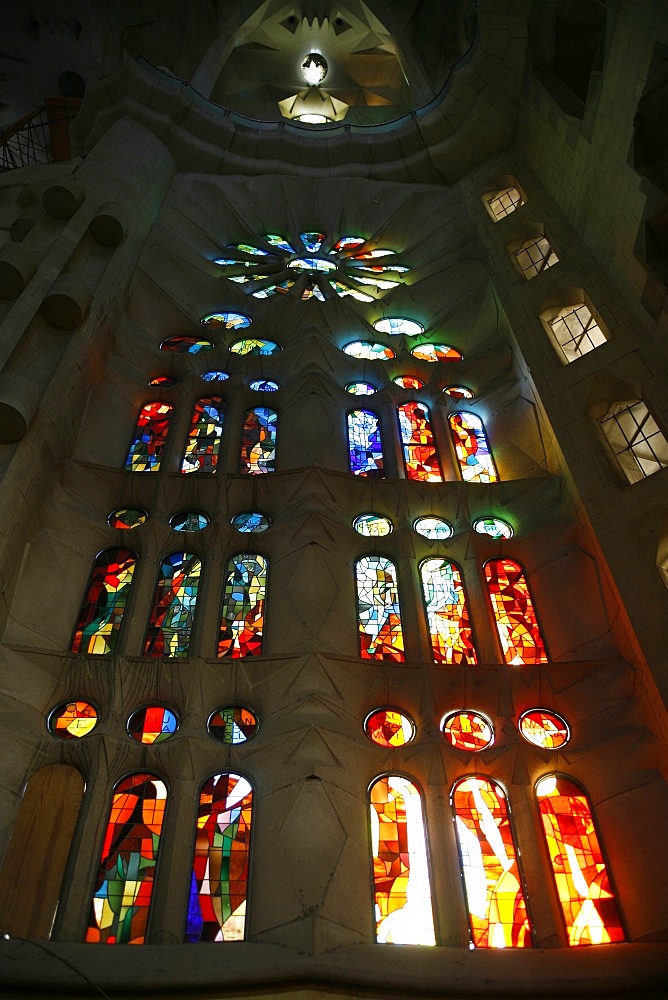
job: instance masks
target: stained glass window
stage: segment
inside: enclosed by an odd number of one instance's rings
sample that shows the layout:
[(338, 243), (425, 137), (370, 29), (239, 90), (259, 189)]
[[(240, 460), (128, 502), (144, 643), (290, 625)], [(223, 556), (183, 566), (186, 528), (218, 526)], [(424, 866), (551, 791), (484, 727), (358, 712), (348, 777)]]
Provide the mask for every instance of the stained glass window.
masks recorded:
[(215, 774), (205, 782), (200, 793), (190, 897), (185, 938), (188, 943), (242, 940), (244, 936), (250, 849), (253, 793), (249, 782), (237, 773)]
[(267, 562), (261, 555), (244, 553), (233, 557), (228, 562), (217, 654), (219, 657), (228, 656), (235, 658), (261, 654), (264, 628), (264, 607), (266, 586)]
[(144, 655), (168, 658), (183, 658), (188, 656), (192, 630), (194, 622), (201, 569), (201, 560), (194, 555), (186, 552), (176, 552), (166, 557), (162, 562), (144, 649)]
[(346, 391), (351, 394), (356, 395), (372, 395), (377, 391), (375, 386), (369, 383), (363, 382), (353, 382), (346, 385)]
[(543, 709), (531, 709), (521, 715), (518, 721), (519, 732), (527, 741), (543, 749), (558, 749), (566, 744), (570, 738), (570, 731), (568, 725), (562, 717), (551, 711)]
[(485, 565), (485, 575), (505, 662), (509, 664), (537, 664), (547, 662), (547, 655), (526, 580), (521, 566), (512, 560), (499, 558), (490, 560)]
[(469, 777), (461, 780), (453, 788), (452, 799), (469, 915), (471, 937), (473, 946), (487, 948), (532, 947), (531, 933), (505, 794), (498, 784), (480, 777)]
[(558, 894), (565, 920), (569, 945), (575, 946), (622, 942), (625, 937), (614, 893), (610, 883), (587, 795), (577, 784), (560, 776), (548, 774), (539, 781), (536, 789), (544, 831)]
[(265, 407), (257, 407), (247, 411), (245, 418), (242, 441), (240, 467), (241, 473), (256, 474), (275, 472), (277, 424), (277, 413), (272, 409)]
[(475, 664), (477, 660), (474, 646), (470, 620), (460, 573), (456, 565), (441, 558), (434, 558), (423, 561), (420, 567), (421, 577), (434, 662), (453, 664)]
[(477, 519), (473, 523), (473, 528), (478, 534), (485, 535), (494, 539), (510, 539), (513, 535), (513, 529), (508, 523), (499, 518), (491, 516)]
[(97, 726), (98, 716), (97, 709), (89, 702), (81, 700), (68, 702), (60, 705), (51, 712), (48, 719), (48, 730), (54, 736), (65, 741), (75, 740), (86, 736)]
[(382, 537), (392, 532), (393, 528), (392, 522), (387, 518), (378, 515), (370, 514), (364, 514), (357, 517), (353, 522), (353, 526), (358, 533), (368, 537)]
[(393, 359), (396, 353), (390, 348), (380, 343), (375, 343), (356, 341), (344, 346), (343, 351), (348, 355), (359, 360), (379, 360), (384, 361)]
[(171, 404), (157, 401), (145, 404), (140, 410), (134, 434), (125, 464), (125, 469), (134, 472), (155, 472), (159, 471), (174, 408)]
[(161, 343), (160, 349), (169, 352), (195, 354), (213, 349), (213, 345), (210, 341), (191, 336), (180, 336), (167, 339)]
[(279, 389), (279, 385), (275, 380), (260, 379), (258, 380), (254, 380), (249, 383), (249, 388), (254, 391), (273, 392), (277, 391)]
[(383, 454), (380, 430), (380, 421), (377, 415), (371, 411), (365, 410), (353, 410), (348, 415), (347, 419), (350, 471), (355, 475), (371, 478), (385, 479)]
[(467, 482), (491, 483), (499, 480), (489, 447), (482, 422), (476, 414), (464, 412), (450, 414), (449, 421), (452, 438), (459, 463), (462, 477)]
[(117, 944), (144, 944), (146, 935), (146, 929), (156, 872), (156, 866), (167, 797), (166, 785), (156, 776), (149, 773), (135, 773), (121, 780), (114, 788), (110, 814), (102, 848), (100, 866), (86, 936), (86, 942)]
[(434, 443), (429, 411), (426, 405), (415, 402), (410, 402), (397, 407), (407, 478), (425, 482), (442, 482), (443, 478)]
[(356, 564), (358, 611), (358, 624), (361, 658), (404, 661), (404, 642), (395, 566), (390, 560), (381, 556), (371, 555), (362, 558)]
[(209, 733), (214, 739), (226, 745), (230, 746), (244, 743), (256, 735), (258, 728), (258, 720), (254, 713), (244, 706), (230, 705), (222, 708), (211, 715), (207, 725)]
[(179, 379), (173, 377), (164, 375), (162, 376), (158, 376), (152, 379), (148, 383), (149, 386), (158, 386), (164, 388), (170, 388), (179, 383)]
[(234, 330), (248, 328), (251, 324), (252, 320), (246, 315), (234, 312), (216, 312), (202, 316), (201, 323), (209, 329), (221, 329)]
[(208, 382), (217, 381), (225, 381), (230, 378), (229, 374), (222, 370), (210, 370), (200, 375), (201, 379)]
[(320, 249), (326, 237), (324, 233), (306, 232), (300, 234), (300, 238), (307, 251), (311, 253), (317, 253)]
[(423, 326), (416, 321), (404, 318), (387, 318), (376, 321), (373, 325), (376, 331), (384, 334), (397, 335), (416, 336), (421, 335), (424, 331)]
[(75, 653), (98, 654), (114, 653), (129, 594), (137, 559), (133, 551), (123, 548), (112, 548), (103, 551), (96, 558), (70, 646), (70, 651)]
[(277, 353), (281, 351), (281, 347), (276, 343), (270, 340), (250, 339), (244, 339), (233, 344), (230, 348), (231, 353), (240, 355), (263, 356), (269, 356)]
[(120, 508), (113, 511), (108, 515), (107, 522), (112, 528), (126, 530), (130, 530), (146, 522), (149, 516), (147, 512), (139, 508), (131, 508)]
[(441, 725), (442, 731), (448, 743), (455, 748), (471, 752), (477, 752), (485, 749), (492, 744), (494, 733), (493, 726), (489, 720), (477, 713), (470, 711), (461, 711), (447, 715), (443, 720)]
[(423, 388), (425, 383), (421, 379), (411, 376), (398, 376), (393, 379), (394, 383), (404, 389), (419, 389)]
[(191, 425), (182, 465), (182, 473), (212, 473), (216, 471), (224, 418), (223, 403), (221, 397), (201, 397), (195, 403), (191, 420)]
[(161, 743), (170, 738), (178, 730), (178, 720), (174, 712), (164, 706), (153, 705), (136, 710), (129, 718), (127, 724), (128, 734), (139, 743), (146, 745)]
[(235, 515), (231, 520), (232, 526), (241, 533), (258, 533), (266, 531), (271, 525), (271, 520), (265, 515), (258, 512), (246, 512)]
[(456, 349), (447, 345), (433, 344), (423, 344), (414, 348), (410, 353), (417, 359), (433, 363), (438, 362), (446, 362), (463, 360), (463, 355)]
[(429, 539), (436, 540), (445, 540), (451, 537), (454, 532), (452, 526), (443, 518), (432, 516), (418, 518), (414, 523), (413, 527), (416, 532)]
[(208, 526), (210, 522), (209, 518), (205, 514), (194, 511), (184, 511), (175, 514), (169, 519), (169, 524), (173, 531), (189, 532), (202, 530)]
[(387, 708), (374, 711), (366, 719), (364, 725), (365, 731), (370, 740), (379, 746), (386, 748), (394, 748), (403, 746), (411, 742), (415, 735), (415, 725), (410, 717), (396, 709)]
[(435, 945), (435, 938), (425, 829), (420, 792), (412, 782), (402, 776), (390, 775), (376, 779), (370, 790), (370, 820), (374, 889), (376, 941), (382, 943)]
[(474, 392), (465, 386), (454, 385), (443, 388), (442, 392), (445, 394), (457, 399), (467, 399), (474, 398)]

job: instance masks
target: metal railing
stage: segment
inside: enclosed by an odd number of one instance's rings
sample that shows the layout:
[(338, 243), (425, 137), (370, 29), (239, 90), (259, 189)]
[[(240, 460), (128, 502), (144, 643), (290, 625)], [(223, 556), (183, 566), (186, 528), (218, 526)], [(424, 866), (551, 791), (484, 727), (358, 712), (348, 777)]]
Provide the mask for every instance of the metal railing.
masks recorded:
[(0, 171), (5, 171), (37, 163), (48, 163), (53, 162), (50, 139), (49, 124), (46, 107), (42, 106), (33, 110), (21, 119), (0, 132)]

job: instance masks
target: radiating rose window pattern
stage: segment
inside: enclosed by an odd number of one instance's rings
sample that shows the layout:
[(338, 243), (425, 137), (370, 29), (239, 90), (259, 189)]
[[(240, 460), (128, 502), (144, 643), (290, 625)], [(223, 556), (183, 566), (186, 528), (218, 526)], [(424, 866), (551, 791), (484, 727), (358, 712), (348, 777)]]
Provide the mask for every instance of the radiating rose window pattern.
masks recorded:
[(167, 658), (183, 658), (188, 656), (192, 630), (194, 624), (201, 569), (201, 560), (189, 552), (177, 552), (167, 556), (162, 562), (144, 649), (144, 655)]
[(379, 417), (374, 412), (366, 410), (353, 410), (348, 414), (347, 421), (348, 444), (349, 450), (349, 467), (352, 474), (362, 477), (381, 479), (385, 479), (384, 464)]
[(420, 571), (433, 657), (435, 663), (458, 664), (476, 664), (477, 660), (471, 625), (460, 572), (455, 564), (441, 558), (433, 558), (421, 562)]
[(521, 566), (513, 560), (500, 558), (489, 560), (485, 565), (485, 575), (505, 663), (517, 665), (546, 663), (548, 658), (526, 579)]
[(139, 508), (127, 507), (129, 508), (120, 508), (113, 511), (108, 515), (107, 522), (112, 528), (124, 530), (130, 530), (146, 522), (149, 516), (147, 512)]
[(217, 651), (219, 657), (229, 656), (235, 658), (257, 655), (261, 655), (264, 630), (264, 610), (267, 570), (267, 562), (261, 555), (244, 553), (233, 557), (228, 561)]
[(89, 582), (75, 628), (70, 648), (70, 652), (100, 655), (114, 653), (129, 595), (137, 559), (133, 551), (123, 548), (112, 548), (103, 551), (96, 557)]
[(362, 558), (356, 564), (357, 597), (358, 605), (358, 626), (361, 658), (404, 661), (404, 641), (398, 593), (396, 568), (390, 560), (381, 556), (371, 555)]
[(472, 945), (478, 948), (532, 947), (531, 933), (505, 793), (495, 782), (479, 777), (469, 777), (461, 780), (453, 787), (452, 800), (469, 917)]
[(454, 748), (472, 752), (477, 752), (485, 749), (492, 744), (494, 733), (491, 723), (483, 716), (475, 712), (466, 710), (449, 714), (443, 719), (441, 728), (445, 738)]
[(170, 424), (173, 414), (174, 408), (171, 404), (156, 401), (145, 404), (140, 410), (135, 430), (124, 467), (127, 471), (136, 472), (155, 472), (159, 471), (167, 439)]
[(223, 401), (220, 397), (212, 396), (199, 398), (195, 403), (192, 415), (190, 430), (181, 469), (182, 473), (216, 473), (224, 420)]
[(304, 232), (288, 237), (278, 233), (265, 234), (252, 242), (229, 244), (224, 255), (213, 261), (222, 268), (226, 279), (243, 287), (244, 292), (262, 300), (279, 294), (290, 294), (304, 301), (315, 299), (324, 302), (335, 295), (342, 298), (349, 297), (368, 303), (400, 283), (410, 268), (398, 262), (396, 251), (386, 248), (373, 248), (361, 235), (345, 235), (338, 238), (321, 232)]
[(434, 442), (429, 412), (426, 405), (414, 401), (398, 406), (397, 410), (407, 478), (424, 482), (443, 482), (443, 477)]
[(376, 941), (380, 943), (435, 945), (435, 937), (425, 829), (420, 792), (414, 784), (406, 778), (396, 775), (387, 775), (376, 780), (370, 790), (370, 820), (374, 889), (375, 927)]
[(185, 940), (189, 943), (242, 940), (244, 936), (250, 851), (253, 793), (249, 782), (238, 774), (224, 773), (214, 775), (206, 781), (201, 790), (197, 818), (195, 845)]
[(395, 748), (403, 746), (411, 742), (415, 735), (415, 725), (410, 717), (396, 709), (390, 708), (384, 708), (372, 712), (365, 721), (364, 728), (369, 739), (377, 745), (386, 748)]
[(625, 937), (614, 893), (611, 887), (588, 798), (584, 791), (572, 781), (557, 775), (548, 775), (540, 780), (536, 789), (544, 831), (558, 894), (565, 920), (569, 946), (578, 946), (622, 942)]
[(54, 736), (65, 741), (80, 739), (88, 735), (97, 726), (98, 716), (97, 709), (89, 702), (80, 700), (65, 703), (54, 709), (50, 714), (48, 720), (48, 730)]
[(462, 353), (455, 348), (447, 345), (429, 343), (417, 346), (411, 352), (412, 356), (419, 360), (423, 360), (432, 363), (441, 362), (460, 361), (464, 359)]
[(276, 464), (277, 412), (272, 409), (265, 407), (257, 407), (247, 411), (244, 422), (241, 451), (240, 466), (240, 472), (253, 475), (275, 472)]
[(210, 341), (192, 336), (180, 336), (169, 338), (161, 343), (160, 349), (167, 352), (195, 354), (213, 349), (213, 345)]
[(116, 944), (141, 944), (145, 942), (147, 924), (156, 872), (156, 867), (167, 798), (166, 785), (156, 775), (148, 773), (135, 773), (119, 781), (114, 789), (109, 819), (104, 838), (99, 868), (86, 935), (86, 942)]
[(390, 534), (393, 530), (392, 522), (387, 518), (379, 515), (371, 514), (364, 514), (358, 516), (353, 522), (353, 526), (358, 533), (367, 537), (382, 537)]
[(449, 421), (451, 433), (463, 480), (467, 482), (488, 483), (496, 482), (498, 478), (496, 469), (487, 440), (482, 421), (476, 414), (464, 412), (450, 414)]
[(213, 713), (209, 719), (207, 726), (210, 736), (225, 745), (230, 746), (244, 743), (253, 738), (257, 733), (259, 724), (256, 716), (251, 710), (243, 706), (235, 705), (228, 705)]
[(564, 719), (554, 712), (544, 709), (531, 709), (521, 715), (518, 721), (519, 732), (527, 741), (543, 749), (556, 750), (565, 745), (570, 739), (570, 729)]
[(175, 734), (178, 728), (178, 720), (174, 712), (165, 706), (153, 705), (138, 709), (128, 719), (127, 727), (129, 736), (143, 745), (151, 745), (163, 742)]

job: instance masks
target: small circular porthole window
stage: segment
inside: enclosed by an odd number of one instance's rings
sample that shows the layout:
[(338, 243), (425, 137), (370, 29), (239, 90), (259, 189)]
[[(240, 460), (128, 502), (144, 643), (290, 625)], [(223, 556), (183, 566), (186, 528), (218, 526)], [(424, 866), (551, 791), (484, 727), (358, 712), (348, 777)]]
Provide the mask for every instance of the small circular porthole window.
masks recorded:
[(139, 526), (145, 523), (149, 516), (147, 512), (139, 508), (127, 507), (129, 508), (120, 508), (113, 511), (108, 515), (107, 522), (112, 528), (126, 530), (130, 530)]
[(210, 735), (219, 742), (229, 746), (243, 743), (253, 738), (257, 733), (259, 724), (256, 716), (251, 710), (243, 706), (234, 706), (230, 705), (222, 708), (213, 713), (208, 720), (208, 730)]
[(98, 712), (93, 704), (82, 700), (77, 700), (64, 703), (53, 709), (49, 715), (47, 726), (51, 734), (61, 740), (68, 741), (82, 738), (90, 734), (97, 724), (98, 720)]
[(518, 722), (519, 731), (525, 740), (540, 748), (553, 750), (558, 749), (565, 745), (570, 740), (570, 730), (568, 725), (562, 717), (553, 712), (543, 709), (532, 709), (522, 714)]
[(150, 745), (163, 742), (175, 734), (178, 728), (178, 719), (174, 712), (165, 706), (153, 705), (140, 708), (129, 717), (127, 724), (127, 731), (131, 738), (144, 745)]
[(376, 710), (368, 715), (364, 724), (365, 733), (372, 742), (379, 746), (387, 748), (395, 748), (403, 746), (411, 742), (415, 736), (415, 724), (409, 716), (395, 708), (388, 707)]
[(455, 748), (472, 752), (477, 752), (485, 749), (492, 744), (494, 733), (492, 723), (482, 715), (468, 710), (450, 713), (442, 721), (441, 728), (445, 739)]

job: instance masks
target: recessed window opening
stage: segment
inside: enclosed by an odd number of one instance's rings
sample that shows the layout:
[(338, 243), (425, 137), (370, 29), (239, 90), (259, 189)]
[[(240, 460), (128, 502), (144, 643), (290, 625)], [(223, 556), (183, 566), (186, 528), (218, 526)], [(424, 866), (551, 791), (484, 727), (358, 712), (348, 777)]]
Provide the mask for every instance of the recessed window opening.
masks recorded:
[(606, 342), (607, 338), (603, 331), (587, 306), (583, 303), (577, 305), (569, 306), (561, 310), (549, 323), (554, 339), (567, 363), (573, 361)]
[(611, 449), (629, 482), (634, 483), (668, 466), (668, 442), (644, 402), (637, 400), (629, 402), (620, 402), (614, 405), (600, 421), (604, 433)]
[(519, 248), (512, 251), (519, 267), (525, 278), (529, 280), (560, 261), (546, 236), (539, 236), (523, 242)]
[(525, 200), (521, 192), (513, 185), (502, 190), (484, 195), (484, 199), (490, 212), (496, 221), (503, 219), (525, 203)]

